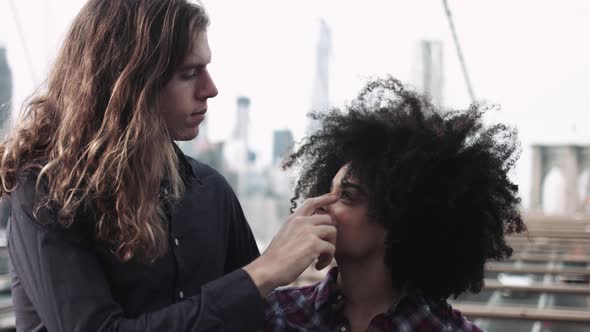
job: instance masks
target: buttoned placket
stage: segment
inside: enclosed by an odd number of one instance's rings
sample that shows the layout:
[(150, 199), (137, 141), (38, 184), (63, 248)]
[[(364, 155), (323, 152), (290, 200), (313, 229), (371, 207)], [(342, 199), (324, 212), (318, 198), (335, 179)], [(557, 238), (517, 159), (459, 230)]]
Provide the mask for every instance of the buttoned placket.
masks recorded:
[[(182, 272), (182, 267), (179, 261), (179, 251), (181, 248), (183, 236), (174, 230), (173, 214), (172, 208), (169, 204), (167, 199), (168, 191), (165, 186), (163, 190), (164, 196), (164, 200), (166, 208), (166, 212), (170, 248), (170, 252), (172, 256), (174, 273), (174, 287), (175, 291), (174, 298), (175, 302), (184, 300), (186, 296), (180, 284), (180, 275)], [(188, 191), (191, 185), (189, 179), (185, 184), (185, 190)], [(193, 178), (197, 184), (202, 185), (202, 182), (198, 178), (193, 176)]]
[(340, 290), (338, 290), (336, 295), (332, 298), (336, 300), (332, 302), (331, 308), (337, 320), (336, 321), (335, 331), (340, 332), (346, 332), (350, 331), (349, 323), (343, 312), (344, 308), (344, 297)]
[(173, 269), (173, 283), (174, 294), (173, 296), (174, 302), (182, 301), (184, 299), (185, 295), (179, 284), (180, 274), (180, 268), (178, 260), (178, 250), (180, 246), (180, 236), (174, 233), (173, 226), (172, 208), (169, 203), (168, 198), (169, 193), (168, 189), (165, 185), (162, 191), (162, 198), (163, 206), (165, 213), (164, 223), (166, 224), (170, 246), (169, 248), (173, 263), (172, 269)]

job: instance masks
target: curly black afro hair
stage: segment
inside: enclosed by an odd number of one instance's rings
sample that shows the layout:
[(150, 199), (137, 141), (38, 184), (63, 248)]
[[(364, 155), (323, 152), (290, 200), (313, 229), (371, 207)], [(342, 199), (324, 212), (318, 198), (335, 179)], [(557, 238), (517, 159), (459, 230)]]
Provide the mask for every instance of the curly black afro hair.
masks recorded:
[(481, 117), (489, 107), (484, 104), (474, 104), (465, 110), (448, 110), (434, 106), (428, 98), (406, 88), (396, 79), (388, 77), (368, 83), (353, 102), (341, 109), (335, 109), (323, 114), (310, 114), (313, 118), (320, 121), (321, 128), (311, 136), (304, 139), (300, 148), (286, 159), (283, 168), (298, 167), (300, 174), (291, 203), (294, 210), (299, 199), (321, 195), (329, 191), (332, 179), (342, 165), (349, 163), (349, 176), (356, 177), (368, 193), (370, 217), (388, 229), (385, 262), (391, 272), (394, 287), (410, 287), (420, 290), (428, 299), (446, 299), (452, 295), (456, 297), (467, 290), (478, 292), (483, 288), (484, 266), (487, 259), (502, 260), (511, 256), (513, 250), (506, 242), (505, 235), (526, 230), (521, 216), (517, 185), (509, 179), (508, 173), (514, 166), (520, 152), (520, 148), (515, 130), (502, 124), (484, 125)]

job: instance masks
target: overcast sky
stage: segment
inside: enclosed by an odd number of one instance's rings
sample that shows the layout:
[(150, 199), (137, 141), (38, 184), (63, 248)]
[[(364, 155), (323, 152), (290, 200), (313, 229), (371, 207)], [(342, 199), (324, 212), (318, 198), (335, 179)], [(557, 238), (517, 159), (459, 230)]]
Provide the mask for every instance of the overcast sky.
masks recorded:
[[(220, 91), (220, 95), (209, 103), (209, 134), (214, 141), (229, 137), (235, 121), (235, 99), (239, 94), (251, 97), (251, 143), (262, 160), (270, 160), (272, 129), (291, 128), (298, 140), (303, 134), (306, 122), (305, 113), (309, 110), (315, 62), (315, 51), (319, 30), (318, 20), (323, 17), (331, 27), (333, 40), (330, 89), (332, 104), (338, 105), (353, 98), (367, 77), (389, 73), (405, 81), (411, 81), (416, 41), (423, 38), (441, 40), (444, 46), (445, 106), (464, 108), (470, 103), (441, 0), (366, 0), (362, 1), (312, 0), (285, 1), (275, 0), (212, 0), (203, 2), (211, 18), (209, 37), (213, 53), (211, 71)], [(536, 142), (571, 143), (590, 143), (590, 114), (588, 105), (590, 68), (590, 49), (588, 45), (590, 26), (590, 1), (582, 0), (448, 0), (477, 98), (500, 104), (503, 109), (491, 117), (517, 125), (524, 147)], [(85, 1), (79, 0), (14, 0), (33, 66), (28, 65), (23, 46), (17, 32), (15, 17), (8, 0), (0, 0), (0, 42), (8, 48), (8, 60), (14, 75), (14, 99), (16, 107), (42, 82), (68, 26)], [(526, 199), (529, 181), (530, 157), (526, 148), (517, 175), (518, 181), (525, 187), (523, 193)]]

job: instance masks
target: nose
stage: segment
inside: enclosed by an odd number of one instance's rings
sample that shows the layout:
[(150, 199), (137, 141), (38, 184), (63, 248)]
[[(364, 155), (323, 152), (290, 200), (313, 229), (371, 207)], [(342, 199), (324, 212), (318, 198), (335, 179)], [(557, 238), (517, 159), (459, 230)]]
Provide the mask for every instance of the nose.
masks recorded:
[(205, 100), (214, 97), (218, 95), (218, 90), (208, 70), (206, 68), (203, 77), (203, 81), (198, 86), (196, 93), (197, 98), (201, 100)]
[(323, 206), (315, 209), (314, 214), (326, 214), (330, 213), (331, 208), (329, 207), (332, 205), (325, 205), (327, 206)]

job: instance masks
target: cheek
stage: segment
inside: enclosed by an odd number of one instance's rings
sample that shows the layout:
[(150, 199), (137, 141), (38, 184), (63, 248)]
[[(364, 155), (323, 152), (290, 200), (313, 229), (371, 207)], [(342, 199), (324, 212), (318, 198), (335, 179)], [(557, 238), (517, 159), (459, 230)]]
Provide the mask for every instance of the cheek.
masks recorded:
[(371, 247), (372, 249), (385, 248), (386, 229), (378, 223), (370, 221), (365, 213), (355, 213), (351, 210), (350, 213), (343, 213), (337, 217), (336, 221), (338, 229), (337, 242), (337, 250), (341, 253), (363, 253), (369, 251)]
[(363, 238), (367, 236), (366, 232), (370, 229), (367, 224), (367, 219), (363, 211), (356, 211), (353, 209), (344, 209), (333, 215), (338, 228), (338, 238), (346, 242), (354, 242)]
[(164, 89), (160, 97), (160, 102), (161, 108), (164, 114), (164, 118), (168, 120), (173, 120), (182, 117), (191, 112), (190, 105), (190, 89), (187, 85), (180, 82), (171, 81)]
[(340, 206), (333, 208), (332, 215), (336, 222), (338, 226), (344, 228), (348, 229), (352, 229), (360, 227), (366, 222), (366, 213), (365, 209), (355, 207), (351, 207), (340, 203)]

